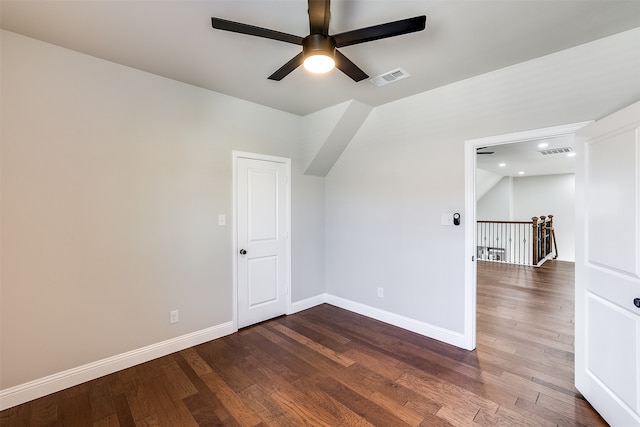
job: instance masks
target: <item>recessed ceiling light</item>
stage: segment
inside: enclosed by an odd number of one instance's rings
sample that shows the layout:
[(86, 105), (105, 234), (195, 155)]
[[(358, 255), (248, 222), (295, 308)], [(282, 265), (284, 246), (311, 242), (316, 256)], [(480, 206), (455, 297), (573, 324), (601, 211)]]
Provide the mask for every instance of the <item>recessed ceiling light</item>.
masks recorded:
[(519, 175), (523, 175), (526, 173), (523, 171), (519, 171), (518, 173)]
[(546, 142), (542, 142), (538, 144), (538, 148), (546, 148), (549, 144)]
[(571, 152), (566, 155), (569, 157), (575, 157), (576, 155), (576, 153), (575, 152)]
[(501, 167), (505, 167), (506, 165), (506, 163), (501, 163), (497, 166)]

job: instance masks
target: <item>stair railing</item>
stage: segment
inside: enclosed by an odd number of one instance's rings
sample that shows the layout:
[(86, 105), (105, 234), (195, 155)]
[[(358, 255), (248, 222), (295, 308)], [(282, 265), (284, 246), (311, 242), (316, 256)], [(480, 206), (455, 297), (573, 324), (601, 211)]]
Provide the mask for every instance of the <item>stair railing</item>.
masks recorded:
[(548, 216), (532, 217), (532, 221), (477, 221), (477, 259), (490, 261), (524, 265), (540, 266), (548, 259), (557, 258), (557, 247), (553, 225), (553, 214)]

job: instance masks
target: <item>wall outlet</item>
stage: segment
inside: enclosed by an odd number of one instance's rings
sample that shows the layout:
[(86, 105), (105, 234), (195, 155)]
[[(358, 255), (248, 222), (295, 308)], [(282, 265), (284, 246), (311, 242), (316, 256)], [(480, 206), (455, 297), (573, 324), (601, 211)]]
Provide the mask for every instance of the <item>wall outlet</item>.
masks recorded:
[(170, 311), (170, 324), (178, 323), (179, 321), (179, 311), (177, 310), (172, 310), (174, 311)]
[(377, 290), (377, 295), (379, 298), (383, 298), (384, 296), (384, 292), (382, 287), (378, 287)]

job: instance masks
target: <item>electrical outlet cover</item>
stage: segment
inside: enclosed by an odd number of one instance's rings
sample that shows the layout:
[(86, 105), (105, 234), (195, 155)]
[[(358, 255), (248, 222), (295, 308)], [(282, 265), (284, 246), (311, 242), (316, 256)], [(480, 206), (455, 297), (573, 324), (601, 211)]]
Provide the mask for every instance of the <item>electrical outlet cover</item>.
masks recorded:
[(179, 311), (177, 310), (172, 310), (174, 311), (170, 311), (170, 322), (171, 324), (179, 322)]

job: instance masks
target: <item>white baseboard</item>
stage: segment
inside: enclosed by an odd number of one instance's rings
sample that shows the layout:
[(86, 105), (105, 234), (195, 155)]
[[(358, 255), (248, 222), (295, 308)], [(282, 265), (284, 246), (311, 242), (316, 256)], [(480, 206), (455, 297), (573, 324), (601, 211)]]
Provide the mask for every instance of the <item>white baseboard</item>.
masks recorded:
[(228, 335), (235, 332), (232, 322), (222, 324), (184, 335), (84, 365), (61, 372), (0, 391), (0, 411), (26, 402), (118, 371), (142, 363), (209, 341)]
[[(234, 333), (233, 322), (227, 322), (222, 324), (107, 358), (6, 389), (0, 391), (0, 411), (47, 395), (154, 359), (160, 357)], [(291, 304), (289, 315), (326, 303), (435, 339), (458, 347), (465, 348), (465, 338), (463, 334), (452, 331), (363, 304), (328, 294), (322, 294), (300, 301)]]
[(389, 312), (373, 307), (349, 300), (331, 295), (327, 295), (327, 303), (389, 324), (417, 333), (421, 335), (441, 341), (461, 348), (465, 348), (466, 342), (464, 334), (456, 332), (393, 313)]
[(306, 309), (325, 303), (381, 321), (419, 334), (434, 339), (462, 348), (467, 348), (466, 338), (463, 334), (446, 329), (393, 313), (363, 304), (329, 294), (321, 294), (316, 296), (300, 301), (291, 304), (291, 310), (289, 314), (293, 314)]
[(290, 308), (289, 314), (293, 314), (316, 306), (327, 302), (327, 294), (321, 294), (316, 296), (308, 298), (307, 299), (291, 303)]

